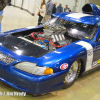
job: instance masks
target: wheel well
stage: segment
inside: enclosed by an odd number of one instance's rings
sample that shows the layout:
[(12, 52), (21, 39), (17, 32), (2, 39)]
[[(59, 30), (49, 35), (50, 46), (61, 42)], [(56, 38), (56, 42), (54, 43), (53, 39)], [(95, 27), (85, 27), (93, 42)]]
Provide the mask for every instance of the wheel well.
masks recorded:
[(81, 65), (81, 67), (79, 75), (80, 77), (85, 70), (85, 67), (83, 59), (79, 59), (77, 60), (79, 64), (80, 67)]

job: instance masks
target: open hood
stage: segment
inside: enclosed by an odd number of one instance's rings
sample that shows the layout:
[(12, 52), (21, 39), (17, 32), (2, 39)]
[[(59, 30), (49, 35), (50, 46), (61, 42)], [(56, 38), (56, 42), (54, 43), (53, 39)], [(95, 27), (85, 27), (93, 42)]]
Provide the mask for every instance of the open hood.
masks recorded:
[(8, 49), (9, 50), (10, 50), (16, 54), (19, 55), (23, 55), (27, 56), (34, 57), (38, 58), (43, 56), (44, 55), (48, 53), (48, 50), (46, 50), (32, 43), (26, 41), (20, 38), (16, 37), (15, 37), (12, 35), (8, 35), (0, 37), (0, 45)]

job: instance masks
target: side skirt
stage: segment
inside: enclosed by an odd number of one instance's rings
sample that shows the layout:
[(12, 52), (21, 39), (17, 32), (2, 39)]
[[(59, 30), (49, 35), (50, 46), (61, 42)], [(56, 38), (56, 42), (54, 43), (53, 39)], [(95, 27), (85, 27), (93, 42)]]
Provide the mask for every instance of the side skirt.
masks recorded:
[(83, 76), (89, 74), (87, 73), (91, 73), (99, 69), (100, 69), (100, 65), (96, 65), (98, 66), (94, 67), (91, 69), (85, 72), (84, 72), (79, 76)]

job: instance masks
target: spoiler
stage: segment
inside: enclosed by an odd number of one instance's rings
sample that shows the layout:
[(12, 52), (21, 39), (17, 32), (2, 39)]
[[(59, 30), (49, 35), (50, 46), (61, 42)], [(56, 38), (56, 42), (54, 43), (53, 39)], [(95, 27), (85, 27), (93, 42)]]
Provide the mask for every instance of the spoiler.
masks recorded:
[(100, 11), (97, 6), (91, 3), (84, 5), (82, 8), (83, 13), (89, 14), (96, 15), (100, 16)]

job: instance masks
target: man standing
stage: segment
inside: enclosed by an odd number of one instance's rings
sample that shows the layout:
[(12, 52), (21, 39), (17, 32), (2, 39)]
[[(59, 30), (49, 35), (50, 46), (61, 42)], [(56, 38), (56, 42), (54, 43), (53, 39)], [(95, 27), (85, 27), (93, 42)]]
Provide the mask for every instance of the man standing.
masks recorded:
[(57, 8), (56, 13), (63, 12), (63, 8), (61, 2)]
[[(57, 3), (56, 1), (53, 5), (52, 14), (53, 14), (56, 13), (56, 7)], [(53, 16), (51, 14), (51, 18), (53, 18)]]
[(68, 5), (65, 5), (64, 12), (71, 12), (70, 8), (68, 8)]
[(51, 19), (51, 17), (53, 6), (52, 0), (48, 0), (48, 1), (46, 5), (46, 12), (45, 21), (47, 21), (50, 17)]
[(3, 10), (6, 6), (7, 2), (7, 0), (0, 0), (0, 34), (1, 32), (1, 23), (3, 16), (2, 17), (3, 11)]

